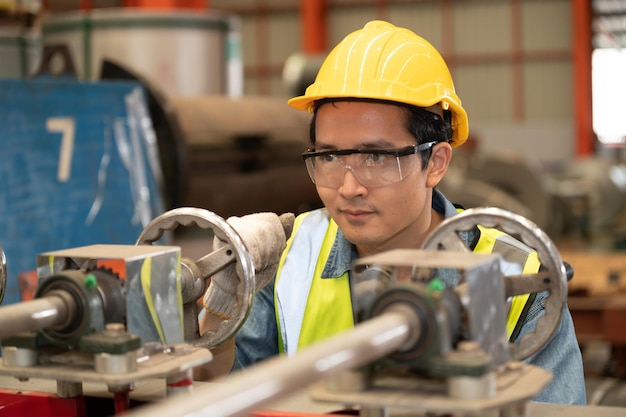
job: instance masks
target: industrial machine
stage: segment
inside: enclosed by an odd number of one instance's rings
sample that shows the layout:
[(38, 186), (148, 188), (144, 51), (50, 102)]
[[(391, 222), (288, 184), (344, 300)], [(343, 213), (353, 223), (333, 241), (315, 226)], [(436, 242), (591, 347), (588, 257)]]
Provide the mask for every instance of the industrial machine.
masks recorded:
[[(427, 414), (526, 416), (526, 405), (551, 380), (550, 372), (520, 362), (542, 348), (558, 326), (567, 288), (566, 270), (557, 250), (542, 230), (524, 217), (499, 209), (470, 209), (442, 223), (428, 238), (422, 250), (397, 250), (359, 259), (353, 267), (352, 289), (356, 328), (289, 357), (277, 358), (223, 379), (223, 383), (197, 386), (191, 384), (191, 369), (214, 359), (207, 348), (216, 347), (234, 334), (247, 316), (254, 289), (254, 270), (250, 257), (237, 233), (221, 217), (202, 209), (180, 207), (155, 218), (142, 232), (135, 245), (97, 245), (43, 253), (37, 259), (40, 282), (34, 301), (0, 307), (0, 337), (4, 349), (0, 374), (24, 380), (42, 378), (57, 380), (57, 396), (81, 397), (83, 382), (104, 382), (114, 395), (116, 412), (126, 412), (128, 416), (202, 415), (223, 416), (248, 415), (274, 400), (309, 387), (313, 400), (342, 404), (365, 415), (385, 415), (397, 408)], [(458, 234), (479, 225), (502, 228), (536, 250), (544, 267), (537, 275), (503, 276), (499, 255), (471, 254)], [(196, 302), (206, 287), (207, 277), (236, 261), (243, 269), (237, 300), (241, 312), (215, 331), (199, 336)], [(506, 300), (513, 295), (549, 290), (545, 314), (534, 331), (515, 345), (508, 344), (505, 328)], [(182, 256), (178, 247), (156, 245), (165, 233), (183, 225), (210, 229), (229, 244), (196, 260)], [(136, 382), (156, 378), (166, 381), (166, 394), (182, 393), (167, 399), (128, 410), (130, 394)], [(458, 285), (445, 286), (451, 276)]]
[[(454, 415), (527, 416), (526, 404), (551, 380), (550, 372), (520, 362), (539, 350), (551, 336), (558, 325), (566, 295), (566, 269), (550, 239), (531, 222), (515, 214), (497, 209), (470, 209), (442, 223), (426, 241), (422, 250), (397, 250), (359, 259), (354, 265), (351, 286), (354, 308), (355, 328), (297, 353), (259, 364), (249, 370), (229, 376), (219, 385), (198, 389), (191, 395), (140, 408), (128, 414), (133, 417), (176, 415), (186, 416), (199, 415), (224, 416), (245, 415), (275, 400), (308, 387), (313, 400), (343, 405), (363, 416), (386, 416), (396, 412), (413, 415)], [(470, 253), (459, 234), (478, 225), (502, 228), (536, 249), (546, 271), (520, 276), (503, 276), (499, 255), (481, 255)], [(550, 291), (546, 304), (546, 315), (539, 321), (535, 331), (516, 345), (509, 345), (505, 331), (506, 300), (511, 296), (536, 291)], [(450, 288), (442, 284), (450, 275), (456, 275), (458, 285)]]
[[(358, 405), (373, 415), (388, 415), (390, 409), (399, 408), (436, 415), (526, 415), (525, 406), (551, 379), (549, 372), (520, 362), (535, 353), (548, 341), (558, 326), (567, 291), (567, 274), (557, 250), (541, 229), (525, 218), (500, 209), (470, 209), (446, 221), (430, 235), (421, 250), (397, 250), (359, 259), (354, 265), (353, 296), (357, 321), (361, 323), (392, 313), (405, 315), (411, 330), (397, 350), (367, 365), (331, 381), (314, 389), (313, 394), (318, 400), (337, 401)], [(536, 250), (545, 268), (541, 273), (516, 276), (503, 276), (500, 255), (483, 255), (471, 253), (459, 234), (479, 226), (495, 227), (514, 235)], [(505, 328), (507, 300), (516, 295), (549, 290), (546, 306), (546, 314), (537, 324), (536, 331), (523, 337), (519, 344), (509, 344)], [(459, 282), (454, 288), (445, 284), (451, 282)]]
[[(82, 399), (82, 382), (104, 383), (114, 395), (116, 413), (128, 409), (132, 390), (136, 381), (152, 378), (161, 378), (166, 382), (168, 394), (189, 390), (192, 386), (192, 369), (211, 360), (212, 356), (208, 349), (219, 345), (236, 331), (246, 318), (254, 290), (254, 271), (251, 258), (240, 238), (225, 220), (211, 212), (195, 208), (178, 208), (156, 218), (143, 230), (135, 245), (92, 245), (43, 253), (37, 257), (38, 285), (34, 300), (0, 307), (0, 339), (2, 343), (2, 359), (0, 375), (9, 375), (22, 380), (40, 378), (56, 380), (58, 397)], [(223, 322), (218, 329), (199, 336), (197, 301), (205, 291), (207, 278), (235, 261), (241, 266), (242, 279), (237, 292), (238, 314)], [(181, 225), (191, 225), (210, 230), (229, 244), (197, 260), (182, 257), (180, 247), (153, 245), (167, 232)], [(3, 257), (1, 273), (4, 281), (6, 266)], [(72, 415), (86, 415), (72, 411)]]
[(528, 218), (544, 230), (554, 241), (568, 243), (573, 242), (594, 251), (618, 251), (623, 249), (626, 232), (626, 166), (619, 157), (598, 156), (572, 160), (549, 167), (538, 167), (519, 154), (504, 152), (480, 152), (464, 145), (455, 154), (448, 172), (438, 187), (451, 200), (467, 208), (472, 207), (493, 206), (503, 208)]

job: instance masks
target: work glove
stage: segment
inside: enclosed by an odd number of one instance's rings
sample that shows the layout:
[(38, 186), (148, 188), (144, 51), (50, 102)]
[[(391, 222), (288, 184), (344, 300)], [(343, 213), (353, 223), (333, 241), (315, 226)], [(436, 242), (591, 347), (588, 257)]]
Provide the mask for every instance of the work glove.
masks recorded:
[[(269, 283), (273, 278), (277, 270), (281, 255), (286, 246), (286, 240), (291, 234), (295, 217), (293, 213), (286, 213), (279, 216), (274, 213), (266, 212), (251, 214), (241, 217), (231, 217), (226, 220), (239, 235), (251, 256), (255, 270), (255, 290), (257, 291)], [(229, 319), (240, 305), (237, 296), (237, 288), (244, 275), (239, 264), (235, 262), (213, 276), (210, 284), (203, 298), (203, 304), (207, 312), (223, 319)], [(215, 236), (213, 243), (214, 251), (229, 244)]]

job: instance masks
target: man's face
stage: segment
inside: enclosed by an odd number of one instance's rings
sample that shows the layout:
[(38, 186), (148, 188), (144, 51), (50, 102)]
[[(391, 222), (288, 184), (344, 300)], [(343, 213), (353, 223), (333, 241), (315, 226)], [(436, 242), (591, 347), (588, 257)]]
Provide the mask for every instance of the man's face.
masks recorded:
[[(415, 158), (414, 168), (407, 177), (397, 183), (376, 187), (364, 187), (347, 168), (343, 172), (343, 181), (339, 188), (317, 186), (317, 190), (325, 206), (348, 240), (357, 246), (358, 253), (362, 256), (396, 248), (418, 248), (432, 227), (432, 213), (431, 209), (432, 189), (444, 173), (431, 174), (432, 157), (426, 171), (422, 170), (420, 154), (413, 154), (401, 158)], [(328, 103), (317, 109), (315, 151), (350, 149), (396, 149), (418, 144), (415, 139), (405, 128), (405, 110), (400, 107), (388, 104), (355, 101)], [(437, 144), (433, 152), (442, 145), (450, 146), (446, 144)]]

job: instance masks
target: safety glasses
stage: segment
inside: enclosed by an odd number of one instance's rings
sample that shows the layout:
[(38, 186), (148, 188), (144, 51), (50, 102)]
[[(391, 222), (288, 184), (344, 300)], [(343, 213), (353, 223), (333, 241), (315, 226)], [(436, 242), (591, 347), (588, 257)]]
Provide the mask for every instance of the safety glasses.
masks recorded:
[(438, 142), (433, 141), (417, 145), (396, 149), (350, 149), (319, 151), (308, 150), (302, 154), (311, 180), (317, 185), (322, 187), (339, 188), (343, 183), (345, 175), (345, 170), (349, 170), (364, 187), (378, 187), (393, 184), (401, 181), (413, 171), (416, 163), (414, 158), (406, 157), (428, 150)]

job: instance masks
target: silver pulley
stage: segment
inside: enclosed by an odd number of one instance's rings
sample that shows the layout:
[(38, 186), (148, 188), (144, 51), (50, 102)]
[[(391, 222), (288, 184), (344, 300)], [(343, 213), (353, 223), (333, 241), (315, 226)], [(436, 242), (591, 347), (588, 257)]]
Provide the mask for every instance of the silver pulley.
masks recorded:
[(540, 292), (547, 290), (549, 294), (545, 301), (545, 315), (538, 319), (534, 332), (525, 334), (518, 343), (510, 344), (510, 354), (513, 360), (522, 360), (529, 357), (541, 349), (550, 339), (559, 325), (563, 310), (567, 297), (567, 278), (565, 266), (555, 245), (545, 232), (532, 222), (524, 217), (503, 209), (493, 208), (471, 208), (445, 220), (429, 235), (422, 246), (423, 249), (435, 250), (440, 249), (467, 252), (472, 251), (458, 233), (474, 230), (478, 225), (498, 229), (521, 240), (525, 244), (536, 251), (542, 266), (541, 271), (535, 274), (525, 274), (517, 276), (504, 276), (506, 292), (506, 297)]
[[(160, 239), (165, 231), (171, 231), (180, 226), (196, 226), (202, 229), (212, 230), (213, 234), (228, 244), (213, 252), (212, 247), (207, 249), (208, 253), (200, 258), (195, 260), (182, 256), (181, 261), (181, 284), (184, 309), (185, 341), (190, 344), (212, 348), (219, 345), (234, 335), (241, 326), (249, 313), (255, 289), (255, 270), (251, 256), (237, 232), (220, 216), (210, 211), (204, 209), (188, 207), (184, 207), (171, 210), (157, 217), (144, 228), (136, 242), (137, 245), (150, 245)], [(236, 262), (242, 274), (237, 274), (238, 278), (236, 302), (237, 306), (236, 313), (232, 317), (223, 320), (219, 327), (213, 331), (209, 331), (203, 335), (199, 335), (197, 301), (203, 294), (207, 287), (207, 283), (211, 276)]]

